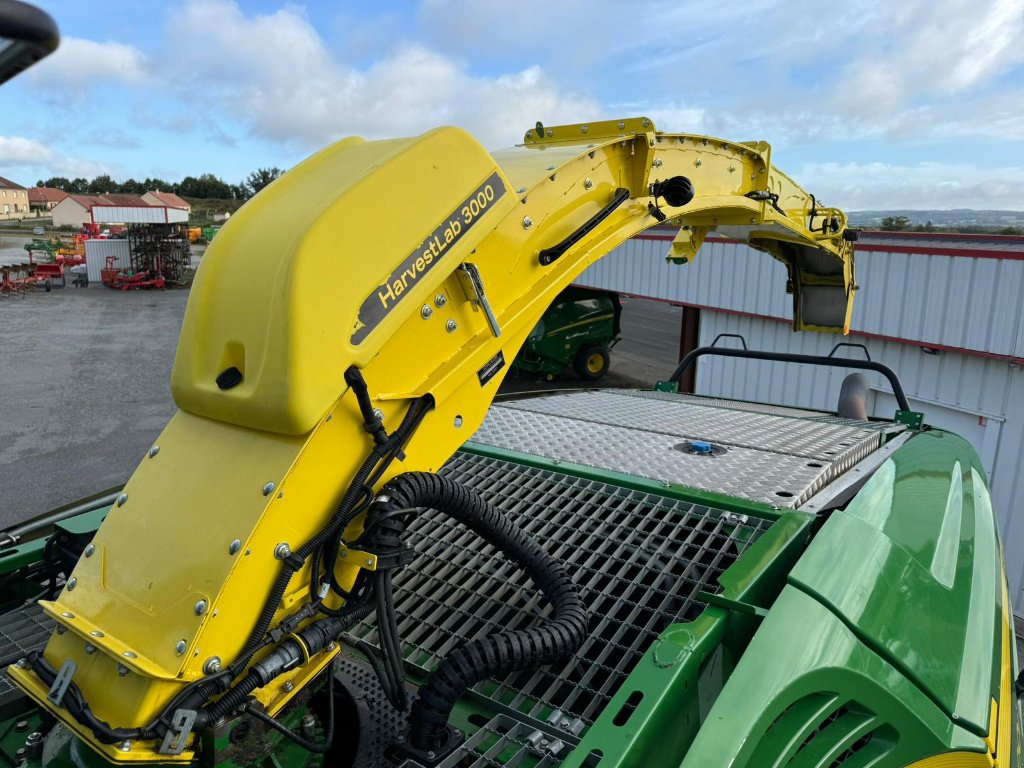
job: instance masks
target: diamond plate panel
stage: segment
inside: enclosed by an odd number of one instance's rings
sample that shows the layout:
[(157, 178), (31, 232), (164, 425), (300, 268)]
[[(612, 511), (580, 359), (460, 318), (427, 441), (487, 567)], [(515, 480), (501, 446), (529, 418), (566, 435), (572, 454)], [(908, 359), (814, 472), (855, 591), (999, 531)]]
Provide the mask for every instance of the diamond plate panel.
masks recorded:
[(590, 391), (511, 402), (500, 407), (546, 414), (668, 435), (673, 437), (706, 440), (717, 444), (761, 450), (831, 462), (867, 446), (869, 452), (879, 446), (879, 431), (839, 421), (824, 423), (818, 421), (709, 406), (688, 401), (638, 398), (614, 391)]
[(740, 447), (729, 447), (725, 454), (713, 456), (698, 456), (673, 449), (682, 439), (677, 436), (498, 406), (491, 409), (484, 423), (472, 438), (476, 442), (496, 447), (628, 474), (784, 507), (797, 507), (871, 449), (847, 452), (841, 461), (828, 462)]

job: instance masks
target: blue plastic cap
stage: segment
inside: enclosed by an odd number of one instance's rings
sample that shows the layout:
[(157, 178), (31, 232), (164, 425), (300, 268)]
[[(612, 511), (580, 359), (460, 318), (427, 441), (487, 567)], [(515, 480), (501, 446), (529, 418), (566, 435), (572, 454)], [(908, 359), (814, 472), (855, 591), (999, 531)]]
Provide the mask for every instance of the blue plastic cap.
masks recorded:
[(713, 447), (711, 442), (694, 440), (690, 442), (690, 447), (693, 452), (700, 454), (708, 454), (712, 453)]

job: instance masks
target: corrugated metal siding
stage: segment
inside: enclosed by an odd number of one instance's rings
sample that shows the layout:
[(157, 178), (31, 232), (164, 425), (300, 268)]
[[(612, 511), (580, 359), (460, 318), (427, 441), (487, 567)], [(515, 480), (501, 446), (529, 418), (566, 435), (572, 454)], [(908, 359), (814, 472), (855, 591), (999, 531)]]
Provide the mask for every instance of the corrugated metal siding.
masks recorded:
[[(856, 331), (1007, 356), (1024, 357), (1024, 260), (865, 251), (857, 255), (856, 278), (861, 289), (857, 294), (851, 328)], [(634, 238), (585, 271), (577, 283), (659, 299), (792, 320), (792, 299), (785, 293), (786, 269), (779, 261), (741, 244), (708, 241), (692, 264), (677, 266), (664, 261), (670, 244), (667, 240)]]
[(131, 267), (129, 244), (127, 240), (121, 239), (106, 240), (96, 239), (85, 240), (85, 250), (88, 280), (97, 284), (101, 282), (101, 270), (106, 267), (106, 259), (110, 256), (115, 257), (115, 266), (120, 269), (127, 269)]
[[(712, 311), (701, 311), (699, 343), (708, 346), (719, 333), (739, 333), (750, 348), (805, 354), (827, 354), (837, 341), (855, 341), (868, 347), (871, 358), (896, 370), (912, 406), (925, 412), (929, 424), (954, 430), (973, 442), (989, 472), (994, 507), (1000, 524), (1007, 561), (1008, 576), (1018, 614), (1024, 615), (1024, 504), (1024, 478), (1020, 470), (1024, 463), (1024, 369), (1009, 362), (946, 352), (931, 356), (916, 346), (873, 339), (853, 339), (832, 334), (794, 333), (786, 323)], [(849, 370), (746, 360), (705, 358), (698, 364), (696, 387), (697, 393), (834, 411), (840, 386)], [(891, 418), (896, 406), (887, 382), (879, 374), (867, 373), (874, 395), (868, 404), (873, 415)], [(841, 354), (851, 357), (860, 353), (856, 350), (844, 350)], [(722, 344), (735, 345), (735, 340), (723, 340)]]
[(182, 209), (151, 206), (93, 206), (91, 212), (93, 221), (98, 224), (105, 223), (183, 223), (188, 221), (188, 213)]

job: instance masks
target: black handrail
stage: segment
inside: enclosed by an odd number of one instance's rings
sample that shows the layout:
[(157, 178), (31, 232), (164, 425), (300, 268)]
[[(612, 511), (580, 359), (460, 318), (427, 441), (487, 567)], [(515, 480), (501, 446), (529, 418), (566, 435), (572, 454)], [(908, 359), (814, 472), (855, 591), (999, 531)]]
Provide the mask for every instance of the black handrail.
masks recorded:
[(706, 355), (819, 365), (834, 367), (855, 368), (874, 371), (883, 374), (891, 385), (900, 410), (911, 411), (903, 388), (895, 372), (887, 366), (870, 360), (864, 360), (796, 354), (718, 347), (700, 347), (688, 353), (679, 363), (669, 380), (674, 383), (678, 383), (682, 375), (693, 363), (698, 358)]

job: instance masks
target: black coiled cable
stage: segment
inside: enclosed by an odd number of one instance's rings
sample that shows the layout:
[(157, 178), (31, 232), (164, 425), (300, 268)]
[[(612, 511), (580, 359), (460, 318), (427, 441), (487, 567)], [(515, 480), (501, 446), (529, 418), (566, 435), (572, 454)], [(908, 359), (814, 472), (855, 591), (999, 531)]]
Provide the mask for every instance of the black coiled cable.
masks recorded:
[[(411, 710), (409, 740), (412, 747), (422, 751), (439, 750), (446, 739), (447, 722), (455, 702), (474, 684), (489, 677), (502, 677), (516, 670), (559, 661), (578, 650), (588, 634), (588, 615), (574, 584), (560, 561), (546, 553), (537, 541), (513, 523), (498, 509), (467, 488), (445, 477), (428, 473), (407, 473), (394, 478), (385, 485), (379, 496), (384, 500), (371, 506), (368, 516), (369, 541), (393, 546), (394, 524), (401, 524), (402, 516), (392, 514), (396, 509), (422, 507), (435, 509), (455, 519), (495, 546), (526, 572), (553, 606), (551, 616), (535, 627), (507, 631), (471, 641), (453, 650), (425, 681)], [(376, 517), (388, 514), (391, 518), (377, 525)], [(393, 649), (385, 646), (382, 633), (382, 652), (392, 653)], [(378, 625), (386, 621), (378, 608)], [(401, 646), (399, 642), (397, 660), (401, 662)]]

